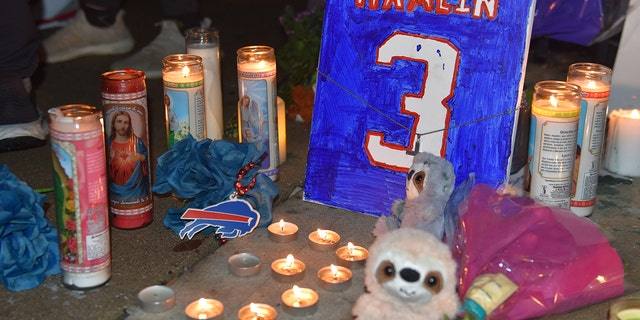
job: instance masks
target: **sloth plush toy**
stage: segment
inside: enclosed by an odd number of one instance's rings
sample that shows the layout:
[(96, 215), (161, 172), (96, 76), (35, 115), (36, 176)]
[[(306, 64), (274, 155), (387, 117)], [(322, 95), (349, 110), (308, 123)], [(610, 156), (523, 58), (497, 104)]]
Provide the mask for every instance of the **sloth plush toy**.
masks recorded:
[(401, 228), (389, 232), (378, 238), (369, 249), (370, 254), (365, 267), (365, 284), (367, 292), (360, 296), (351, 311), (355, 319), (369, 320), (384, 319), (407, 320), (431, 320), (453, 318), (459, 310), (460, 304), (456, 290), (456, 265), (448, 246), (428, 232), (412, 228)]
[(435, 235), (437, 239), (442, 239), (445, 232), (446, 219), (445, 214), (445, 208), (454, 190), (456, 178), (452, 164), (447, 160), (427, 152), (422, 152), (415, 155), (412, 166), (407, 174), (406, 187), (406, 199), (394, 201), (390, 215), (380, 217), (375, 226), (373, 233), (377, 238), (391, 230), (403, 227), (410, 227), (425, 230)]

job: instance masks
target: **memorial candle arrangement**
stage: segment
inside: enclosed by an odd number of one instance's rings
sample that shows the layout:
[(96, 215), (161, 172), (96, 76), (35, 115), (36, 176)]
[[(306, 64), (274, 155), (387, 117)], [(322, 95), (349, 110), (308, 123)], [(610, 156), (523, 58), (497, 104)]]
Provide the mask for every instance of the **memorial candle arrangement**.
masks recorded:
[(162, 62), (163, 64), (162, 75), (164, 90), (164, 101), (166, 116), (166, 126), (168, 147), (170, 148), (177, 142), (185, 138), (188, 134), (192, 135), (194, 139), (201, 140), (205, 138), (206, 123), (205, 122), (204, 80), (202, 60), (199, 56), (187, 54), (174, 54), (165, 57)]
[(222, 315), (224, 310), (224, 305), (219, 301), (214, 299), (210, 299), (200, 298), (200, 299), (191, 303), (185, 308), (185, 312), (186, 316), (190, 319), (213, 319), (218, 318), (222, 319)]
[(606, 120), (612, 73), (611, 69), (603, 65), (592, 63), (578, 63), (570, 65), (566, 81), (580, 86), (582, 95), (582, 101), (577, 142), (574, 183), (573, 187), (575, 191), (571, 199), (571, 211), (580, 216), (587, 216), (592, 213), (596, 200), (596, 195), (601, 157), (605, 135)]
[(609, 116), (609, 125), (604, 163), (604, 167), (608, 170), (614, 173), (626, 176), (635, 177), (640, 177), (640, 110), (636, 109), (630, 110), (618, 109), (611, 112)]
[(536, 84), (532, 104), (532, 118), (529, 148), (529, 154), (532, 159), (530, 165), (531, 180), (530, 189), (530, 197), (547, 206), (563, 207), (569, 209), (572, 190), (577, 139), (581, 99), (580, 86), (561, 81), (541, 81)]
[(185, 30), (186, 53), (201, 56), (204, 73), (204, 89), (205, 107), (206, 137), (212, 140), (222, 139), (224, 130), (223, 117), (221, 79), (220, 64), (219, 41), (219, 33), (217, 29), (210, 27), (197, 27)]
[(279, 162), (278, 129), (276, 81), (276, 60), (273, 48), (266, 46), (250, 46), (237, 49), (237, 65), (239, 94), (238, 111), (238, 128), (240, 142), (247, 142), (258, 143), (258, 149), (267, 152), (267, 158), (262, 161), (260, 172), (275, 180), (277, 179)]

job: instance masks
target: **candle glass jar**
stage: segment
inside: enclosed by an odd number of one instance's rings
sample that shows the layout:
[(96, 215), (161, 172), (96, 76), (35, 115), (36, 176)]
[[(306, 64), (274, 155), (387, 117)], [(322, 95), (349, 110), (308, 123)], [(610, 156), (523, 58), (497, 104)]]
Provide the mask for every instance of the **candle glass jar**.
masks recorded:
[(101, 76), (101, 91), (105, 128), (108, 172), (110, 213), (111, 225), (117, 228), (126, 229), (134, 229), (149, 225), (153, 219), (153, 196), (151, 190), (151, 171), (150, 158), (147, 99), (145, 77), (144, 72), (130, 69), (105, 72)]
[(91, 105), (66, 105), (48, 110), (51, 121), (50, 129), (57, 220), (60, 227), (58, 234), (62, 275), (62, 281), (65, 286), (74, 289), (90, 289), (104, 284), (111, 278), (110, 234), (108, 215), (108, 206), (106, 160), (101, 112)]
[(206, 129), (204, 93), (204, 76), (202, 62), (202, 58), (198, 56), (189, 54), (172, 54), (164, 58), (162, 62), (163, 64), (162, 75), (164, 91), (164, 100), (166, 116), (166, 127), (168, 147), (172, 147), (175, 143), (185, 138), (190, 134), (195, 140), (203, 140), (206, 136)]
[(601, 157), (605, 138), (606, 121), (611, 82), (612, 70), (608, 67), (594, 63), (576, 63), (569, 66), (567, 81), (580, 86), (582, 95), (581, 112), (578, 132), (574, 184), (573, 188), (575, 192), (571, 199), (571, 211), (580, 216), (587, 216), (592, 213), (596, 200), (596, 196)]
[(276, 80), (276, 60), (273, 48), (266, 46), (250, 46), (237, 49), (237, 64), (239, 95), (238, 110), (238, 129), (240, 142), (256, 143), (259, 150), (264, 150), (268, 156), (263, 160), (259, 171), (274, 180), (278, 178), (279, 154), (279, 149)]
[(580, 86), (561, 81), (541, 81), (536, 84), (532, 104), (532, 118), (529, 148), (529, 153), (531, 157), (530, 168), (531, 180), (529, 196), (545, 205), (569, 208), (573, 182), (576, 151), (581, 98)]
[(606, 145), (606, 150), (603, 163), (604, 168), (611, 172), (621, 175), (633, 177), (640, 177), (640, 137), (640, 110), (636, 109), (630, 110), (618, 109), (612, 111), (609, 115), (607, 140)]
[(192, 54), (201, 57), (204, 73), (204, 89), (205, 107), (206, 129), (206, 137), (212, 140), (222, 139), (224, 130), (223, 117), (223, 108), (221, 84), (220, 59), (219, 46), (219, 34), (218, 30), (212, 27), (197, 27), (185, 30), (185, 44), (187, 54)]

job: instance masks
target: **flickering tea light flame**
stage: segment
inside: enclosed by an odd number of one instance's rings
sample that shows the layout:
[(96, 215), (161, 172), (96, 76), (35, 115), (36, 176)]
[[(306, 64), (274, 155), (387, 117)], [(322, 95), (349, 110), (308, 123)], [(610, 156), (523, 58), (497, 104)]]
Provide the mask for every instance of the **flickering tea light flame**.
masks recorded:
[(286, 270), (290, 270), (293, 267), (295, 259), (294, 258), (292, 254), (288, 254), (286, 258), (286, 263), (284, 267)]
[(283, 231), (284, 231), (285, 224), (283, 219), (282, 218), (279, 222), (280, 230)]
[(352, 242), (348, 242), (347, 248), (348, 246), (348, 252), (350, 257), (353, 256), (354, 246)]
[(326, 240), (327, 238), (327, 233), (326, 231), (321, 229), (317, 229), (318, 234), (322, 240)]
[(335, 280), (338, 276), (338, 271), (336, 266), (332, 264), (330, 266), (331, 274), (334, 278)]

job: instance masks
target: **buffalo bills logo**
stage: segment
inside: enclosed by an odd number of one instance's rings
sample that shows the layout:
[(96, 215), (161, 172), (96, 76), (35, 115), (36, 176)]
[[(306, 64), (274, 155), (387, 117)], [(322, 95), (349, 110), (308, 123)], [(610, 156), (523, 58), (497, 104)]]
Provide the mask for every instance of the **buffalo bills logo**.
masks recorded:
[(224, 238), (234, 238), (242, 236), (252, 232), (257, 226), (260, 219), (260, 214), (246, 200), (238, 199), (225, 201), (202, 209), (188, 208), (180, 218), (187, 220), (194, 220), (189, 222), (180, 230), (179, 234), (182, 239), (186, 236), (190, 239), (197, 233), (210, 226), (218, 228), (214, 232)]

